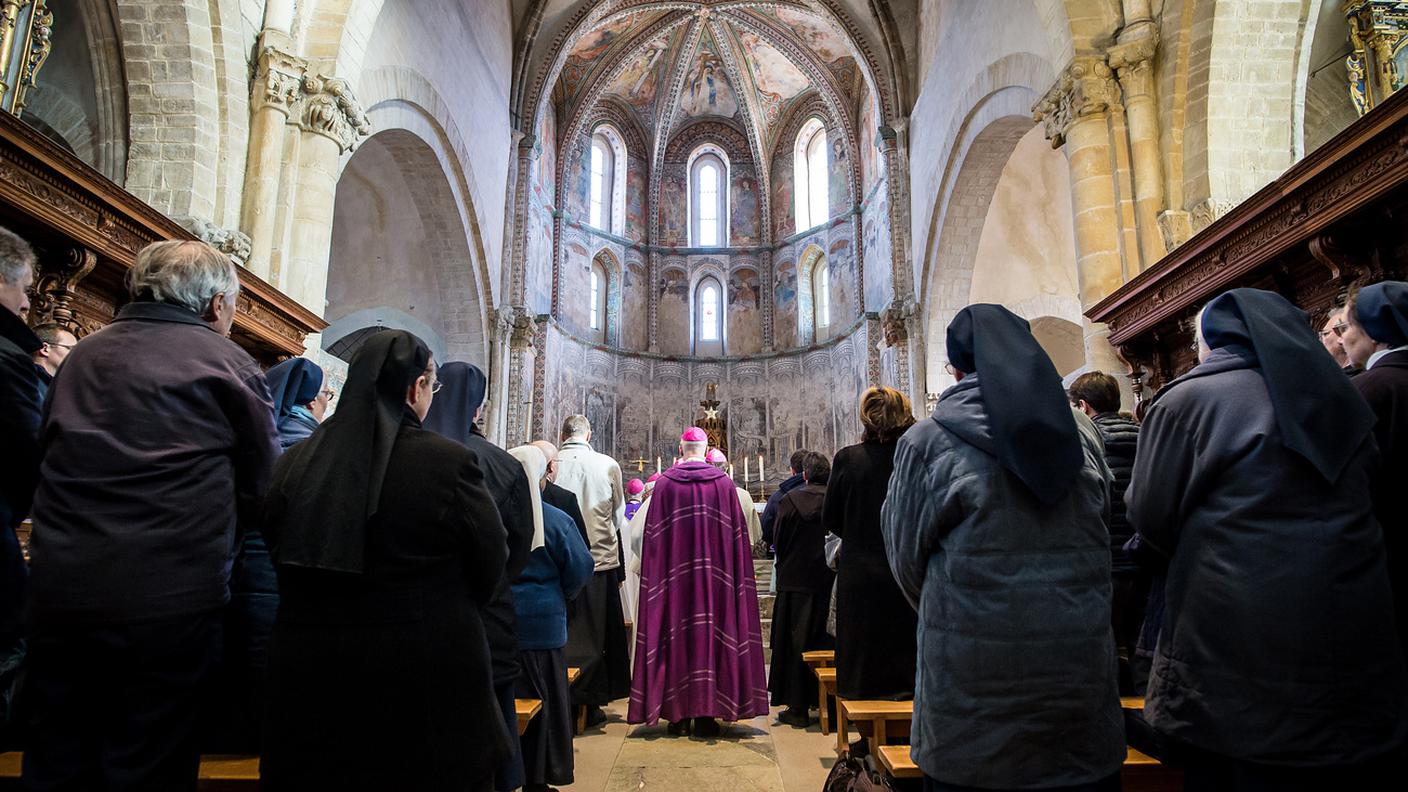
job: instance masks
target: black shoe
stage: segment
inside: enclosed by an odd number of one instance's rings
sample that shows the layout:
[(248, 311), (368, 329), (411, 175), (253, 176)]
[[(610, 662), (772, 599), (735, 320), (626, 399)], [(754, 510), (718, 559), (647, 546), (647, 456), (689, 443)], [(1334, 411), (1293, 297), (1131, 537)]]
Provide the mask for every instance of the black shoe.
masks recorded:
[(672, 736), (684, 736), (689, 733), (690, 719), (684, 719), (679, 721), (670, 722), (667, 728), (668, 734)]
[(585, 724), (586, 728), (591, 728), (603, 724), (607, 721), (608, 717), (601, 707), (592, 707), (588, 709)]
[(812, 720), (807, 712), (788, 708), (781, 712), (778, 716), (778, 720), (782, 723), (789, 726), (806, 729), (810, 724)]
[(722, 727), (718, 721), (711, 717), (709, 718), (695, 718), (693, 722), (693, 735), (697, 737), (711, 738), (720, 736), (722, 733)]

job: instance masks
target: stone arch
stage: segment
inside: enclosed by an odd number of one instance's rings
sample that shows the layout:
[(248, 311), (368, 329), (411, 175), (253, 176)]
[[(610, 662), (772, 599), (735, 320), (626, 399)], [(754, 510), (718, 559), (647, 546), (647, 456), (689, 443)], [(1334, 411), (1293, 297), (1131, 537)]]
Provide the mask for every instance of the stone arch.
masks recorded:
[(1032, 335), (1054, 364), (1058, 374), (1064, 379), (1084, 368), (1086, 363), (1083, 331), (1080, 325), (1069, 320), (1054, 316), (1044, 315), (1029, 319)]
[(443, 360), (466, 360), (487, 367), (490, 355), (483, 319), (484, 301), (473, 276), (473, 259), (448, 172), (427, 140), (404, 128), (384, 128), (366, 141), (347, 161), (338, 182), (333, 217), (332, 253), (327, 285), (327, 317), (334, 322), (358, 310), (389, 307), (418, 319), (443, 339)]
[[(1301, 143), (1296, 133), (1302, 108), (1298, 107), (1297, 82), (1310, 48), (1305, 31), (1319, 13), (1313, 0), (1280, 0), (1271, 3), (1248, 0), (1199, 1), (1190, 9), (1187, 105), (1184, 133), (1184, 194), (1196, 232), (1274, 179), (1294, 162)], [(1179, 4), (1169, 3), (1164, 14), (1180, 12)]]
[(797, 275), (797, 337), (796, 341), (799, 346), (809, 346), (817, 341), (815, 322), (815, 298), (813, 283), (813, 277), (816, 266), (820, 263), (824, 265), (826, 261), (826, 253), (821, 245), (812, 242), (805, 247), (798, 258)]
[(602, 246), (593, 255), (591, 261), (594, 266), (599, 265), (605, 273), (606, 279), (604, 343), (617, 348), (621, 345), (621, 320), (623, 296), (624, 267), (616, 253), (608, 247)]
[[(507, 287), (506, 277), (491, 278), (486, 231), (490, 226), (488, 217), (480, 216), (484, 209), (494, 205), (489, 196), (483, 195), (465, 139), (443, 99), (425, 77), (406, 67), (382, 67), (365, 73), (360, 82), (359, 94), (368, 108), (367, 115), (375, 130), (401, 129), (414, 134), (430, 147), (448, 178), (454, 198), (453, 204), (466, 231), (472, 255), (472, 275), (476, 292), (480, 295), (481, 325), (487, 331), (489, 310), (500, 302), (500, 296)], [(344, 157), (342, 163), (344, 168), (350, 157)]]
[(348, 79), (361, 74), (367, 46), (386, 0), (311, 0), (299, 5), (295, 26), (295, 34), (301, 55), (325, 67), (332, 66), (328, 71)]
[(221, 138), (221, 87), (216, 79), (215, 44), (209, 0), (115, 0), (122, 24), (120, 37), (130, 117), (128, 154), (125, 187), (159, 211), (180, 220), (216, 217), (219, 157), (210, 157), (233, 143)]

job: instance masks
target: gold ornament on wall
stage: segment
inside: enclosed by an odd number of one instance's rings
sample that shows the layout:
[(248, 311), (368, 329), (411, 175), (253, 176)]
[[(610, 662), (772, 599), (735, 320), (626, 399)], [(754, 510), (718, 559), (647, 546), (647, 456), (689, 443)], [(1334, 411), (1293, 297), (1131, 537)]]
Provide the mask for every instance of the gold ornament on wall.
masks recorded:
[(34, 87), (36, 76), (50, 53), (53, 27), (53, 14), (47, 7), (46, 0), (0, 0), (0, 109), (17, 116), (23, 111), (28, 91)]
[(1357, 111), (1361, 116), (1384, 101), (1408, 82), (1408, 3), (1403, 0), (1347, 0), (1342, 7), (1349, 29), (1351, 52), (1346, 59), (1350, 94)]

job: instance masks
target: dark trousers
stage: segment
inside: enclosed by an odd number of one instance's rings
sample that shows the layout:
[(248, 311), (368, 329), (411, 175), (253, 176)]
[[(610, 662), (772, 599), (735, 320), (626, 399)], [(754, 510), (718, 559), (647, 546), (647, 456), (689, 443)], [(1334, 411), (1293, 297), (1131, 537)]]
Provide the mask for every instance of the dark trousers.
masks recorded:
[(1327, 790), (1374, 790), (1400, 788), (1404, 780), (1401, 769), (1402, 751), (1355, 766), (1290, 767), (1258, 764), (1179, 745), (1179, 759), (1184, 769), (1184, 788), (1186, 792), (1323, 792)]
[(22, 779), (23, 788), (31, 792), (106, 790), (110, 792), (163, 792), (196, 789), (199, 760), (197, 721), (221, 653), (222, 631), (219, 611), (136, 623), (77, 628), (39, 624), (31, 638), (21, 706), (28, 720)]
[(1143, 624), (1150, 583), (1147, 575), (1137, 572), (1117, 572), (1112, 575), (1112, 628), (1119, 659), (1119, 683), (1121, 696), (1137, 695), (1137, 675), (1133, 667), (1133, 660)]
[(517, 729), (516, 698), (516, 680), (511, 679), (506, 682), (496, 682), (494, 686), (495, 695), (500, 707), (500, 714), (507, 726), (510, 739), (510, 754), (496, 768), (494, 776), (494, 789), (500, 792), (510, 792), (524, 786), (524, 767), (519, 733)]

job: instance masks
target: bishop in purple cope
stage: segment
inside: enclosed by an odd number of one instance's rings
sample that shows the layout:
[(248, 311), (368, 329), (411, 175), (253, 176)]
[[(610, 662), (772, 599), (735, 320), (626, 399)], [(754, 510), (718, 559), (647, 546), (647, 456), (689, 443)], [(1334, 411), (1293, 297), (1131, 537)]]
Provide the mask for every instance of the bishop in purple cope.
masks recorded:
[(681, 463), (664, 472), (654, 488), (642, 538), (641, 582), (636, 631), (635, 661), (628, 722), (653, 724), (663, 717), (680, 733), (686, 720), (695, 719), (695, 734), (718, 729), (711, 719), (738, 721), (768, 714), (768, 704), (759, 611), (747, 525), (733, 481), (722, 471), (704, 462), (708, 441), (702, 429), (691, 427), (680, 439)]

